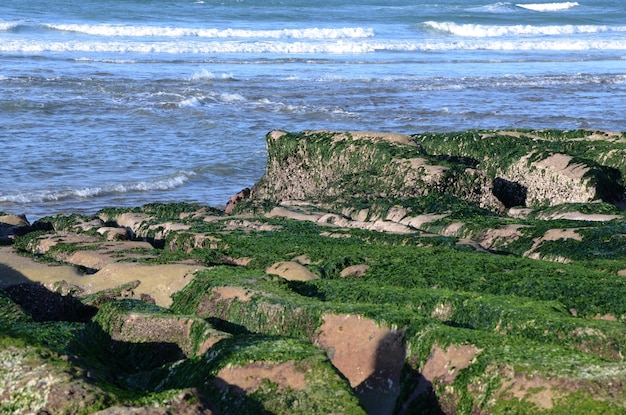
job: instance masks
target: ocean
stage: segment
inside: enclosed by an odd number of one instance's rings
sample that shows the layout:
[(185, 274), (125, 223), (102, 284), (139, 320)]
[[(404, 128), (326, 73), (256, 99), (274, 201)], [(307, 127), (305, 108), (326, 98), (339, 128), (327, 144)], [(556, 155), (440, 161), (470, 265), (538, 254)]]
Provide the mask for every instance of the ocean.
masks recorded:
[(626, 2), (615, 0), (586, 0), (561, 2), (466, 0), (351, 0), (2, 0), (0, 8), (0, 212), (24, 214), (32, 221), (47, 215), (75, 212), (89, 214), (108, 206), (137, 206), (154, 202), (193, 202), (222, 207), (233, 194), (254, 184), (265, 172), (265, 133), (275, 129), (294, 131), (316, 129), (384, 131), (410, 134), (429, 131), (526, 128), (626, 130)]

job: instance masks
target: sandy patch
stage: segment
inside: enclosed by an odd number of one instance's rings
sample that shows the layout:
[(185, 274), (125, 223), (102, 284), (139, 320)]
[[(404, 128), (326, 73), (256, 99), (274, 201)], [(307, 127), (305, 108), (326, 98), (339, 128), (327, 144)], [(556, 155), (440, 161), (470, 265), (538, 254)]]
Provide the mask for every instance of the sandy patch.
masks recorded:
[(594, 131), (592, 134), (584, 137), (569, 139), (572, 141), (603, 141), (620, 142), (624, 143), (626, 140), (621, 133), (612, 132), (608, 131)]
[(294, 210), (279, 206), (275, 207), (268, 213), (265, 216), (270, 218), (281, 217), (289, 219), (293, 219), (302, 221), (306, 221), (317, 222), (322, 215), (320, 214), (314, 214), (299, 212), (294, 211)]
[(194, 273), (204, 267), (191, 266), (182, 264), (145, 265), (130, 263), (111, 263), (95, 274), (89, 276), (83, 285), (95, 293), (104, 289), (116, 287), (130, 281), (138, 280), (142, 283), (135, 291), (135, 295), (138, 299), (142, 294), (148, 295), (154, 299), (158, 306), (169, 307), (172, 302), (171, 295), (183, 289), (194, 277)]
[(514, 207), (508, 210), (507, 214), (511, 217), (515, 218), (524, 219), (528, 217), (533, 211), (534, 210), (530, 208), (526, 208)]
[(563, 393), (559, 389), (574, 391), (571, 386), (555, 380), (544, 379), (537, 375), (515, 374), (510, 369), (510, 373), (504, 373), (508, 379), (504, 379), (501, 388), (496, 394), (497, 399), (515, 398), (521, 400), (526, 400), (536, 405), (538, 408), (548, 410), (553, 408), (555, 400), (561, 397)]
[(272, 231), (281, 229), (281, 227), (255, 221), (251, 221), (244, 219), (237, 219), (224, 222), (225, 228), (227, 230), (238, 230), (249, 231), (253, 230), (260, 231)]
[(541, 168), (548, 168), (559, 172), (570, 179), (579, 180), (589, 171), (589, 167), (585, 165), (577, 163), (572, 163), (572, 157), (568, 155), (558, 153), (548, 157), (545, 159), (537, 163), (537, 166)]
[(452, 384), (456, 378), (460, 370), (467, 368), (481, 351), (472, 345), (451, 345), (445, 351), (435, 344), (422, 370), (421, 377), (416, 387), (404, 403), (398, 414), (401, 415), (407, 415), (407, 411), (412, 402), (425, 392), (432, 388), (433, 381), (438, 384)]
[[(260, 387), (265, 379), (269, 380), (278, 385), (279, 389), (284, 389), (301, 390), (305, 388), (307, 383), (303, 372), (296, 369), (294, 362), (273, 363), (265, 362), (255, 362), (239, 367), (229, 366), (221, 369), (217, 375), (217, 383), (226, 388), (230, 386), (235, 386), (239, 388), (244, 392), (248, 393), (252, 392)], [(226, 385), (222, 384), (224, 381)]]
[(241, 302), (246, 302), (250, 300), (254, 294), (254, 293), (246, 289), (238, 287), (222, 286), (224, 287), (213, 287), (212, 292), (215, 296), (215, 301), (236, 299)]
[(225, 255), (222, 259), (225, 264), (235, 265), (238, 266), (242, 266), (244, 267), (254, 260), (253, 258), (247, 257), (234, 258), (226, 256)]
[(544, 220), (557, 219), (576, 220), (580, 221), (599, 222), (610, 221), (616, 219), (620, 219), (624, 216), (618, 215), (596, 214), (586, 214), (579, 212), (566, 212), (562, 213), (557, 213), (545, 216), (540, 216), (539, 218)]
[[(410, 158), (408, 159), (392, 159), (391, 161), (394, 163), (402, 164), (411, 171), (416, 173), (426, 181), (434, 177), (439, 178), (450, 169), (444, 166), (430, 164), (425, 158)], [(408, 180), (413, 180), (414, 174), (407, 177)], [(405, 183), (408, 183), (405, 178)]]
[(436, 344), (431, 351), (430, 355), (422, 370), (422, 376), (431, 383), (436, 379), (439, 383), (452, 384), (460, 371), (470, 366), (473, 360), (481, 351), (481, 350), (472, 345), (451, 345), (445, 351)]
[(420, 229), (424, 224), (437, 221), (443, 219), (450, 214), (422, 214), (424, 215), (410, 216), (406, 217), (402, 219), (400, 223), (415, 228)]
[(519, 230), (525, 227), (525, 225), (507, 225), (497, 229), (487, 229), (482, 236), (477, 241), (482, 247), (489, 248), (495, 245), (494, 244), (502, 242), (506, 243), (510, 243), (516, 240), (521, 236)]
[(461, 222), (454, 222), (441, 231), (441, 235), (446, 236), (460, 236), (460, 232), (463, 227), (464, 227), (465, 223)]
[(310, 271), (303, 265), (297, 262), (290, 261), (276, 263), (265, 269), (266, 273), (279, 276), (280, 277), (290, 281), (307, 281), (317, 279), (320, 277)]
[(323, 316), (323, 323), (319, 329), (319, 335), (315, 343), (326, 350), (332, 363), (348, 380), (368, 413), (385, 415), (392, 413), (400, 390), (400, 380), (406, 352), (403, 342), (404, 331), (391, 329), (383, 325), (379, 325), (372, 320), (355, 315), (337, 315), (332, 314)]
[(402, 224), (386, 220), (363, 221), (351, 220), (341, 215), (331, 213), (327, 213), (320, 217), (317, 222), (318, 224), (326, 226), (332, 226), (353, 229), (361, 229), (399, 234), (415, 233), (414, 229)]
[[(135, 236), (139, 231), (142, 224), (152, 219), (152, 216), (142, 213), (126, 212), (114, 218), (117, 226), (129, 229)], [(104, 221), (104, 222), (108, 222), (110, 218), (102, 217), (100, 219)]]
[(77, 267), (68, 265), (52, 265), (39, 263), (30, 258), (16, 254), (11, 247), (0, 247), (0, 288), (7, 287), (23, 283), (40, 283), (52, 290), (55, 284), (64, 281), (67, 285), (80, 287), (86, 295), (113, 288), (138, 280), (140, 284), (134, 291), (134, 297), (140, 298), (142, 293), (154, 299), (157, 305), (168, 307), (172, 304), (171, 295), (180, 290), (192, 279), (195, 271), (205, 268), (181, 264), (147, 265), (132, 263), (108, 263), (99, 271), (93, 274), (81, 273)]
[(30, 282), (39, 282), (47, 286), (51, 286), (55, 282), (63, 280), (70, 281), (74, 284), (85, 278), (85, 274), (75, 267), (68, 265), (51, 265), (37, 262), (28, 257), (17, 254), (12, 247), (4, 246), (0, 246), (0, 288), (4, 288), (10, 286)]
[[(614, 315), (610, 314), (606, 313), (608, 314), (600, 315), (599, 313), (594, 316), (594, 319), (609, 321), (616, 321), (618, 320)], [(597, 333), (592, 333), (595, 334)]]
[[(394, 222), (401, 222), (401, 220), (407, 216), (409, 212), (408, 209), (401, 206), (392, 206), (388, 211), (386, 215), (385, 219)], [(366, 213), (367, 215), (367, 209), (363, 209)], [(365, 216), (365, 218), (358, 220), (365, 220), (367, 216)]]
[(129, 238), (129, 233), (126, 228), (110, 227), (101, 227), (97, 228), (97, 232), (108, 240), (111, 241), (125, 240)]
[(319, 329), (320, 334), (316, 340), (317, 344), (326, 349), (333, 364), (349, 381), (352, 387), (356, 387), (377, 372), (386, 372), (397, 377), (391, 381), (399, 382), (399, 372), (404, 362), (405, 351), (402, 342), (402, 332), (392, 330), (387, 327), (379, 325), (372, 320), (356, 315), (337, 315), (331, 314), (323, 316), (323, 323)]
[(310, 257), (307, 256), (309, 255), (304, 254), (293, 258), (293, 260), (303, 265), (308, 265), (312, 264), (312, 261)]

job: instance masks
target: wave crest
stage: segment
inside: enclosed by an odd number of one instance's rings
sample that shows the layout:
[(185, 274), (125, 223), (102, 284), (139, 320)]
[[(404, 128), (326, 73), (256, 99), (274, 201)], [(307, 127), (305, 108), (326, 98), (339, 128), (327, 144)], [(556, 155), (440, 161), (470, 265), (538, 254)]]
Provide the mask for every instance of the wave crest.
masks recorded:
[(311, 39), (338, 39), (367, 38), (375, 36), (372, 28), (353, 27), (335, 28), (315, 28), (263, 30), (200, 28), (145, 26), (134, 26), (103, 24), (99, 25), (77, 24), (47, 24), (43, 26), (56, 30), (81, 33), (106, 37), (169, 37), (173, 38), (184, 37), (217, 38), (221, 39), (230, 38)]
[(470, 24), (458, 24), (454, 22), (440, 22), (428, 21), (423, 23), (428, 29), (464, 37), (488, 37), (509, 36), (532, 35), (560, 35), (587, 34), (605, 32), (622, 32), (626, 31), (626, 26), (620, 27), (611, 27), (603, 25), (551, 25), (545, 26), (523, 25), (492, 25)]
[(516, 4), (516, 6), (522, 8), (538, 12), (550, 12), (561, 11), (569, 9), (580, 5), (578, 2), (556, 2), (554, 3), (540, 3), (520, 4)]
[(0, 203), (12, 203), (25, 204), (32, 203), (53, 202), (75, 198), (82, 199), (92, 198), (114, 194), (118, 194), (138, 192), (163, 191), (171, 190), (184, 185), (196, 173), (192, 172), (178, 172), (178, 173), (153, 180), (141, 181), (133, 183), (119, 184), (104, 186), (86, 187), (78, 189), (61, 189), (53, 191), (47, 190), (21, 192), (16, 194), (0, 196)]

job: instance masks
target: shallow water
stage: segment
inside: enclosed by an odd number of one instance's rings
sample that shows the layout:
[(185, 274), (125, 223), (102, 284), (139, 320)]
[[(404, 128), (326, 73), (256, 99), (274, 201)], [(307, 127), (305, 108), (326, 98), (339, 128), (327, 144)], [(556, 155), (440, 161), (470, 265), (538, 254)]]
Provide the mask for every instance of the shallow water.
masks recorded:
[(626, 6), (619, 1), (535, 2), (494, 2), (473, 0), (405, 1), (310, 1), (82, 0), (29, 1), (7, 0), (0, 5), (0, 139), (3, 145), (0, 168), (0, 211), (27, 214), (29, 219), (62, 212), (93, 212), (105, 206), (134, 206), (156, 201), (188, 201), (222, 206), (231, 195), (257, 181), (263, 173), (266, 158), (264, 136), (268, 131), (318, 129), (392, 131), (402, 133), (463, 130), (470, 128), (585, 128), (626, 131)]

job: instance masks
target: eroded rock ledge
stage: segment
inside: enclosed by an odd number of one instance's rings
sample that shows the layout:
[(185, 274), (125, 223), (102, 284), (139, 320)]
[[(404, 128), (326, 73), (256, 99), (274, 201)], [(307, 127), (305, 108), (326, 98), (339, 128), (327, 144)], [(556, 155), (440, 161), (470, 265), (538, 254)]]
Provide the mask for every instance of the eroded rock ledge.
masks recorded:
[[(252, 191), (252, 197), (278, 202), (298, 200), (319, 203), (353, 198), (372, 201), (379, 198), (404, 199), (436, 193), (444, 193), (495, 211), (518, 206), (551, 206), (566, 203), (584, 203), (599, 201), (620, 205), (624, 205), (624, 138), (614, 134), (594, 135), (593, 139), (599, 149), (580, 156), (581, 149), (571, 143), (580, 143), (580, 138), (569, 141), (562, 137), (553, 140), (546, 132), (473, 132), (454, 134), (421, 134), (410, 136), (387, 133), (310, 131), (299, 133), (273, 131), (267, 135), (268, 161), (265, 175)], [(613, 143), (621, 143), (620, 148), (614, 148)]]

